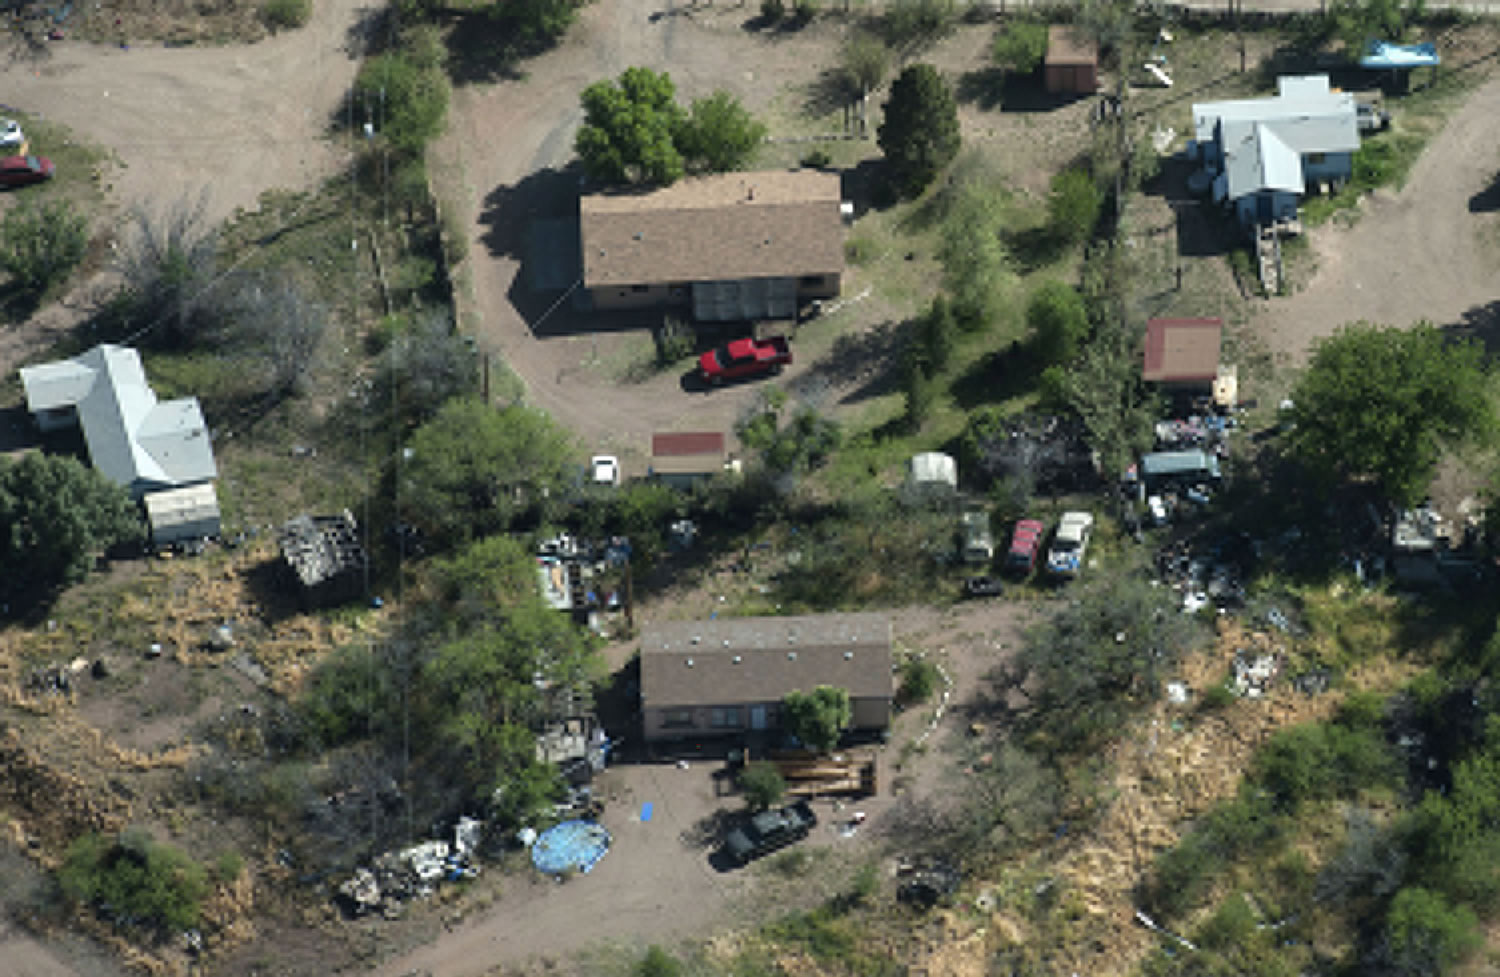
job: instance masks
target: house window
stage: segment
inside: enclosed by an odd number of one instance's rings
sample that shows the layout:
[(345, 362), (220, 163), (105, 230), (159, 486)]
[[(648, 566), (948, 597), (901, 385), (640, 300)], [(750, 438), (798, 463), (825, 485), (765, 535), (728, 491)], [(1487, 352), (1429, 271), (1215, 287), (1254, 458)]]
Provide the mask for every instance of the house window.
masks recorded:
[(725, 728), (736, 729), (741, 727), (740, 709), (736, 707), (716, 707), (711, 710), (711, 726), (715, 728)]
[(1307, 158), (1308, 164), (1315, 165), (1320, 165), (1326, 163), (1326, 154), (1322, 152), (1309, 153)]
[(634, 293), (645, 293), (649, 291), (650, 286), (645, 284), (637, 284), (631, 286), (631, 291)]
[(663, 714), (662, 723), (662, 728), (690, 728), (694, 726), (693, 711), (686, 709), (680, 710), (668, 710)]

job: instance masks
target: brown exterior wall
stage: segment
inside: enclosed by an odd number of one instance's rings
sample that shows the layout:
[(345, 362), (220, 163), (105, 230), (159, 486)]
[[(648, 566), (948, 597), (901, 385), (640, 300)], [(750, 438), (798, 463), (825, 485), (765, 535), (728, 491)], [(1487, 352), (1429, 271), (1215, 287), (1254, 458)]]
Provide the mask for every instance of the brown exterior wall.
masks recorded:
[[(651, 708), (644, 711), (642, 719), (643, 738), (647, 742), (661, 742), (673, 740), (741, 736), (751, 732), (750, 712), (754, 705), (741, 703), (719, 708), (738, 709), (739, 726), (714, 726), (714, 707), (705, 705), (679, 710)], [(883, 729), (889, 726), (892, 709), (892, 700), (863, 698), (852, 700), (851, 729)], [(763, 703), (767, 714), (767, 731), (779, 730), (779, 702)], [(669, 714), (686, 713), (691, 714), (691, 725), (668, 724)]]
[(1095, 65), (1086, 65), (1059, 64), (1045, 66), (1045, 86), (1048, 93), (1061, 94), (1094, 94), (1097, 89), (1097, 77)]
[(643, 287), (635, 286), (602, 286), (590, 290), (595, 310), (613, 310), (657, 307), (675, 303), (686, 303), (689, 299), (689, 294), (685, 287), (675, 295), (672, 287), (665, 284), (648, 284)]

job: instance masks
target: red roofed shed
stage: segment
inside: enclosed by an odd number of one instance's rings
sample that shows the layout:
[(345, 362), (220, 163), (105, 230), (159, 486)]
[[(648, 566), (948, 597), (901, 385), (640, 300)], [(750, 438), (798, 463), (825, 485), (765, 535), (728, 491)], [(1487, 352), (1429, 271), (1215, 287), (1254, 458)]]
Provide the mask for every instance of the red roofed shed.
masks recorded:
[(652, 434), (651, 474), (666, 483), (685, 486), (694, 481), (723, 471), (729, 461), (724, 432), (674, 432)]
[(1217, 318), (1185, 318), (1181, 319), (1153, 319), (1148, 322), (1145, 344), (1143, 380), (1181, 388), (1211, 388), (1219, 372), (1223, 321)]

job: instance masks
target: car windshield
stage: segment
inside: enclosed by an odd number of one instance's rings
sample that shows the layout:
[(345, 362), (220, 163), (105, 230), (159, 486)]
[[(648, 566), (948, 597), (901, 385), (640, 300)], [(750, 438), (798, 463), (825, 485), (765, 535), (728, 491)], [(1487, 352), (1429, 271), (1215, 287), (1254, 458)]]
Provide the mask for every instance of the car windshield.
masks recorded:
[(1067, 539), (1058, 539), (1054, 545), (1054, 552), (1061, 553), (1066, 553), (1078, 548), (1078, 541)]

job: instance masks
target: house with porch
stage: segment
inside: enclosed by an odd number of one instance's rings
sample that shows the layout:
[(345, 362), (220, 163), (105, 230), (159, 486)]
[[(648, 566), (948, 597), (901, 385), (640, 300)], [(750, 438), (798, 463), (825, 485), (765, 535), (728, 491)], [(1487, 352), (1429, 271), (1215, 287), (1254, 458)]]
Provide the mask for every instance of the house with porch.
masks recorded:
[(841, 186), (838, 174), (805, 169), (793, 171), (736, 172), (691, 178), (648, 192), (615, 191), (585, 195), (580, 200), (580, 236), (582, 283), (595, 310), (680, 306), (699, 322), (714, 322), (795, 318), (802, 303), (837, 296), (845, 266)]
[(148, 383), (139, 355), (134, 349), (103, 343), (75, 358), (26, 367), (20, 371), (28, 408), (42, 432), (50, 432), (76, 426), (81, 429), (91, 463), (101, 473), (142, 501), (152, 528), (152, 538), (157, 545), (217, 535), (221, 518), (213, 485), (218, 473), (208, 428), (196, 397), (159, 401)]
[(1299, 198), (1311, 187), (1341, 185), (1352, 176), (1353, 154), (1360, 146), (1356, 100), (1352, 94), (1332, 90), (1327, 75), (1279, 77), (1276, 96), (1193, 104), (1194, 140), (1188, 151), (1203, 167), (1195, 183), (1210, 191), (1214, 201), (1232, 209), (1244, 228), (1289, 225), (1297, 220)]
[(852, 709), (851, 731), (880, 732), (890, 725), (894, 692), (891, 621), (880, 612), (799, 616), (734, 618), (665, 622), (645, 629), (641, 643), (640, 679), (643, 737), (647, 744), (773, 734), (780, 729), (780, 701), (790, 690), (810, 691), (821, 685), (845, 688), (849, 693)]

